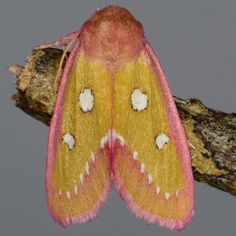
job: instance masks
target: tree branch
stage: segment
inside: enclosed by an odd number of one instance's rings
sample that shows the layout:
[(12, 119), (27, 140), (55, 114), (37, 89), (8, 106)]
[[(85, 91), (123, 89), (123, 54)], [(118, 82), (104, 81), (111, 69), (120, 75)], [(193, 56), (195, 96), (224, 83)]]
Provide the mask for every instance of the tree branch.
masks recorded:
[[(229, 114), (213, 110), (204, 106), (198, 99), (191, 99), (185, 100), (175, 97), (175, 101), (189, 141), (192, 159), (192, 167), (195, 180), (203, 182), (222, 190), (230, 193), (236, 196), (236, 113)], [(9, 68), (12, 72), (16, 74), (16, 81), (17, 93), (13, 95), (13, 99), (18, 107), (36, 119), (48, 125), (49, 125), (53, 111), (58, 87), (54, 88), (52, 84), (55, 77), (62, 54), (62, 50), (51, 48), (40, 50), (33, 50), (32, 55), (27, 58), (26, 64), (24, 67), (16, 65)]]

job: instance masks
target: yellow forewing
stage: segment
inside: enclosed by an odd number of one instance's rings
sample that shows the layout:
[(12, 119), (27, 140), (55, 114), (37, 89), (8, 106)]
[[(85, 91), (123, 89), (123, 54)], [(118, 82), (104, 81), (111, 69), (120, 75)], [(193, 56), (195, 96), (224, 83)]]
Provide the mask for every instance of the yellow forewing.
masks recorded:
[(97, 63), (89, 61), (84, 54), (80, 54), (79, 58), (73, 68), (67, 83), (64, 93), (63, 103), (58, 116), (59, 123), (56, 127), (61, 127), (54, 138), (57, 145), (56, 153), (54, 159), (54, 163), (51, 170), (47, 171), (52, 173), (47, 185), (48, 189), (48, 200), (51, 211), (55, 219), (64, 225), (79, 221), (83, 222), (93, 217), (104, 199), (110, 185), (109, 153), (107, 147), (101, 148), (101, 140), (108, 132), (110, 125), (111, 103), (111, 93), (109, 76), (104, 67)]
[[(130, 63), (125, 66), (117, 73), (115, 81), (116, 81), (115, 89), (116, 93), (115, 104), (115, 123), (114, 127), (117, 133), (124, 137), (129, 149), (138, 153), (139, 161), (145, 165), (145, 170), (152, 175), (153, 182), (157, 187), (158, 185), (163, 192), (168, 192), (173, 195), (184, 187), (184, 177), (179, 160), (178, 159), (175, 147), (172, 140), (164, 146), (162, 150), (158, 149), (155, 143), (155, 139), (159, 134), (164, 133), (169, 136), (169, 128), (166, 111), (163, 102), (162, 92), (157, 84), (157, 81), (154, 73), (152, 69), (142, 55), (135, 63)], [(136, 87), (146, 94), (148, 99), (148, 105), (146, 109), (140, 112), (132, 110), (131, 98), (131, 94)]]
[[(157, 78), (158, 74), (153, 69), (150, 62), (141, 54), (137, 60), (126, 64), (116, 73), (115, 80), (115, 103), (114, 128), (116, 133), (123, 137), (125, 144), (123, 147), (117, 147), (115, 152), (114, 165), (115, 174), (117, 179), (116, 184), (123, 197), (128, 201), (129, 208), (138, 216), (145, 218), (150, 222), (158, 222), (174, 228), (177, 221), (184, 220), (192, 209), (191, 197), (186, 194), (188, 186), (186, 175), (177, 152), (176, 144), (172, 138), (171, 130), (168, 118), (168, 109), (166, 106), (163, 92)], [(132, 95), (136, 89), (140, 94)], [(163, 139), (163, 135), (167, 139)]]

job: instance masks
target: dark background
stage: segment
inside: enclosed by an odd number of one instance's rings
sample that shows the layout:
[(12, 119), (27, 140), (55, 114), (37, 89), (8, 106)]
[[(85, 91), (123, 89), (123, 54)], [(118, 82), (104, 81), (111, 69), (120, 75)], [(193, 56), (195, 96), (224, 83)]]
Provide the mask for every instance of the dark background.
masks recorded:
[(204, 235), (209, 236), (236, 235), (236, 197), (207, 186), (201, 183), (196, 183), (196, 213), (191, 224), (183, 231), (179, 233), (161, 227), (157, 225), (151, 225), (136, 219), (129, 213), (124, 204), (116, 192), (113, 191), (98, 218), (89, 223), (82, 225), (74, 225), (65, 230), (53, 222), (47, 210), (44, 180), (45, 172), (46, 150), (48, 127), (25, 114), (20, 110), (14, 107), (14, 103), (10, 99), (15, 90), (13, 77), (7, 70), (7, 66), (14, 64), (24, 64), (25, 57), (30, 54), (32, 48), (36, 45), (58, 39), (64, 35), (79, 28), (88, 17), (99, 7), (103, 7), (108, 4), (117, 4), (128, 8), (144, 26), (147, 38), (151, 43), (160, 59), (169, 80), (173, 93), (177, 96), (184, 98), (192, 97), (201, 99), (207, 106), (227, 112), (236, 112), (236, 81), (235, 77), (236, 59), (236, 1), (202, 0), (164, 0), (160, 1), (154, 0), (113, 1), (45, 0), (0, 0), (0, 68), (1, 72), (0, 99), (0, 146), (1, 150), (0, 167), (0, 235), (9, 236), (69, 235), (110, 235), (114, 236), (127, 235), (144, 236), (159, 235)]

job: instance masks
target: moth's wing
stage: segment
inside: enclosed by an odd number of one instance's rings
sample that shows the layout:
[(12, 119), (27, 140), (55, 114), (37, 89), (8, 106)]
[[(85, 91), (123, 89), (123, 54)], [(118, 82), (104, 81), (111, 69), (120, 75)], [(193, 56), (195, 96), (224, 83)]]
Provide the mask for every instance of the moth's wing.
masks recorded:
[(64, 226), (77, 222), (82, 223), (87, 221), (94, 217), (105, 201), (111, 188), (110, 177), (109, 149), (106, 143), (106, 137), (110, 125), (111, 89), (110, 90), (109, 76), (105, 69), (100, 65), (90, 61), (83, 52), (81, 48), (76, 58), (74, 54), (62, 79), (59, 90), (56, 105), (50, 127), (47, 157), (46, 185), (47, 189), (48, 205), (50, 212), (55, 220)]
[(141, 217), (151, 223), (158, 223), (169, 228), (182, 229), (192, 218), (194, 211), (194, 185), (191, 167), (190, 156), (187, 140), (166, 79), (158, 61), (150, 47), (147, 44), (138, 59), (124, 66), (117, 72), (115, 80), (115, 112), (114, 125), (116, 141), (112, 166), (114, 173), (114, 182), (123, 199), (125, 199), (129, 208), (137, 217)]

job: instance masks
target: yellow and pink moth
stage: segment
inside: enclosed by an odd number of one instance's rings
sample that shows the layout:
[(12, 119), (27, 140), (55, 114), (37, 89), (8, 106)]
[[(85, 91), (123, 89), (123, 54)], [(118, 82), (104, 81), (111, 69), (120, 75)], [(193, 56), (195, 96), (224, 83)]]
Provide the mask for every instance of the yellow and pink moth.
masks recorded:
[(71, 48), (71, 52), (64, 68), (53, 115), (50, 126), (47, 156), (46, 185), (49, 211), (54, 219), (64, 227), (72, 223), (84, 223), (96, 216), (106, 200), (113, 185), (118, 191), (132, 213), (150, 223), (158, 223), (169, 228), (179, 230), (185, 227), (190, 221), (194, 213), (194, 185), (188, 143), (166, 77), (154, 52), (144, 35), (143, 26), (124, 8), (113, 6), (109, 6), (97, 11), (84, 23), (80, 30), (76, 31), (53, 43), (40, 46), (63, 46), (67, 45), (66, 49)]

